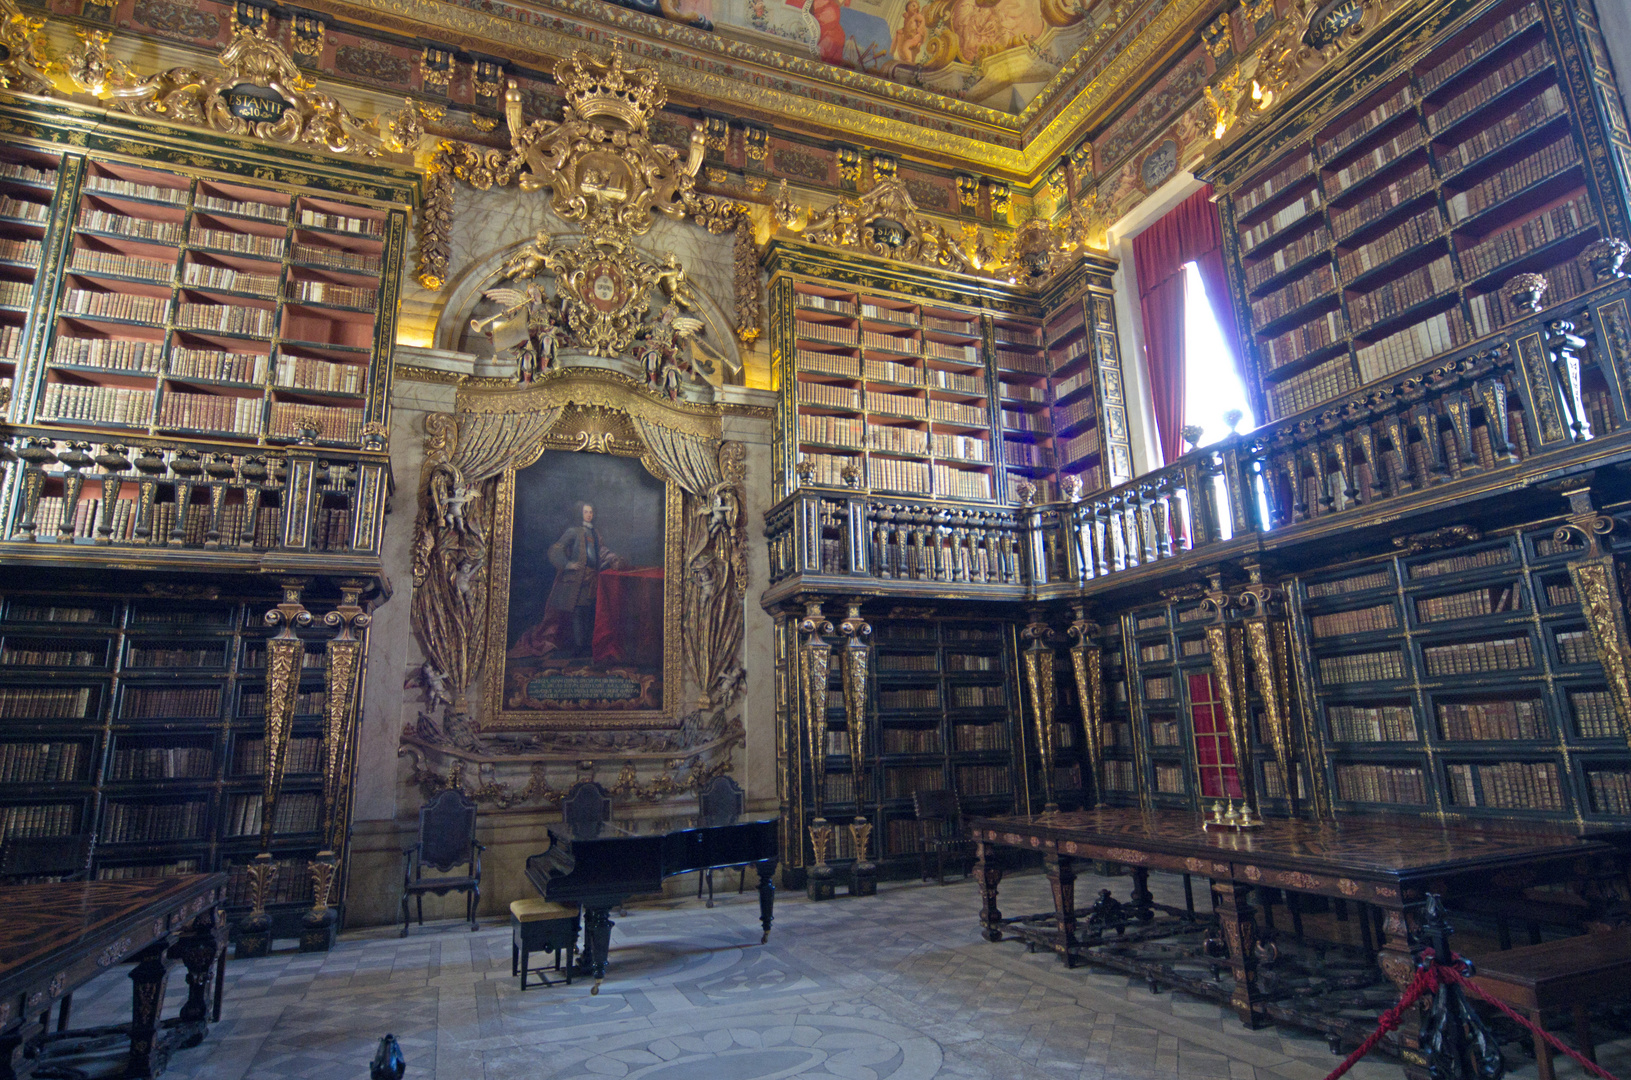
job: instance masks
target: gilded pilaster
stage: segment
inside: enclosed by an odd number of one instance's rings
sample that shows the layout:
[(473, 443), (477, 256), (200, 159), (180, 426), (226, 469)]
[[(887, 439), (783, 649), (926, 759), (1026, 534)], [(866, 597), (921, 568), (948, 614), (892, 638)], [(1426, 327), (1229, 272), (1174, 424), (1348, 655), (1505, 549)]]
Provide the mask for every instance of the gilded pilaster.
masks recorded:
[(808, 829), (814, 857), (809, 886), (813, 899), (818, 891), (825, 891), (823, 899), (831, 897), (831, 870), (826, 861), (832, 838), (832, 828), (822, 815), (826, 781), (826, 720), (831, 646), (823, 636), (834, 632), (833, 624), (822, 615), (820, 598), (806, 602), (806, 610), (797, 628), (803, 639), (800, 645), (799, 669), (806, 752), (810, 765), (812, 787), (810, 803), (813, 815)]
[(1055, 724), (1055, 708), (1054, 653), (1051, 643), (1055, 632), (1042, 621), (1041, 611), (1032, 611), (1030, 620), (1021, 632), (1022, 639), (1028, 643), (1021, 653), (1024, 674), (1041, 769), (1044, 797), (1044, 812), (1053, 812), (1059, 809), (1056, 798), (1054, 770), (1057, 758), (1057, 732)]
[(1232, 599), (1221, 589), (1221, 578), (1213, 577), (1213, 589), (1206, 594), (1201, 604), (1213, 613), (1214, 621), (1205, 627), (1206, 641), (1214, 672), (1243, 798), (1254, 810), (1258, 809), (1252, 767), (1248, 707), (1242, 691), (1244, 648), (1240, 627), (1231, 625)]
[[(1618, 527), (1615, 519), (1596, 511), (1591, 500), (1589, 475), (1563, 491), (1573, 511), (1555, 535), (1560, 542), (1575, 534), (1586, 543), (1582, 555), (1567, 562), (1568, 570), (1619, 717), (1631, 717), (1631, 633), (1628, 629), (1615, 557), (1605, 539)], [(1622, 721), (1622, 733), (1631, 746), (1631, 725)]]
[(1084, 738), (1088, 759), (1093, 805), (1106, 804), (1103, 771), (1104, 687), (1102, 673), (1102, 649), (1098, 641), (1102, 628), (1087, 617), (1085, 605), (1076, 605), (1073, 609), (1074, 618), (1067, 631), (1074, 642), (1070, 649), (1073, 674), (1082, 713)]
[(1243, 621), (1246, 644), (1250, 654), (1275, 759), (1279, 767), (1292, 816), (1299, 814), (1296, 764), (1290, 717), (1289, 686), (1283, 630), (1284, 613), (1282, 590), (1277, 586), (1255, 581), (1239, 595), (1239, 604), (1247, 614)]

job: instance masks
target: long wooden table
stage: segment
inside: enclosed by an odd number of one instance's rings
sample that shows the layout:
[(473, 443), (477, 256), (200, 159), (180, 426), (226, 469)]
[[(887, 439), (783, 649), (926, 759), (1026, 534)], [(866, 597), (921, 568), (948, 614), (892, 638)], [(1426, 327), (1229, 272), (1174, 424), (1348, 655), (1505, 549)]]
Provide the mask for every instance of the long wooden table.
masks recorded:
[(975, 871), (982, 899), (981, 924), (987, 940), (1002, 940), (1004, 921), (996, 900), (1003, 871), (997, 851), (1006, 848), (1043, 853), (1053, 895), (1058, 931), (1056, 950), (1068, 964), (1080, 953), (1074, 889), (1078, 861), (1103, 860), (1127, 865), (1133, 872), (1132, 909), (1154, 912), (1147, 877), (1151, 868), (1210, 878), (1234, 980), (1230, 1004), (1248, 1027), (1262, 1023), (1266, 1012), (1253, 990), (1258, 938), (1251, 889), (1269, 887), (1376, 905), (1386, 916), (1378, 961), (1387, 978), (1403, 992), (1415, 972), (1409, 935), (1416, 926), (1415, 906), (1429, 893), (1516, 891), (1534, 884), (1619, 872), (1615, 845), (1562, 827), (1525, 823), (1441, 823), (1428, 819), (1345, 817), (1332, 822), (1274, 820), (1253, 832), (1206, 832), (1199, 813), (1103, 808), (1096, 810), (970, 820), (968, 829), (979, 851)]
[[(214, 873), (128, 881), (104, 881), (0, 887), (0, 1080), (28, 1077), (42, 1061), (32, 1052), (60, 1037), (46, 1035), (44, 1021), (53, 1006), (74, 990), (119, 963), (132, 961), (133, 1006), (126, 1077), (157, 1077), (174, 1047), (195, 1045), (202, 1040), (211, 1017), (219, 1019), (221, 1003), (220, 973), (228, 935), (221, 910), (228, 876)], [(185, 965), (189, 994), (177, 1018), (161, 1023), (160, 1016), (170, 969), (177, 959)]]

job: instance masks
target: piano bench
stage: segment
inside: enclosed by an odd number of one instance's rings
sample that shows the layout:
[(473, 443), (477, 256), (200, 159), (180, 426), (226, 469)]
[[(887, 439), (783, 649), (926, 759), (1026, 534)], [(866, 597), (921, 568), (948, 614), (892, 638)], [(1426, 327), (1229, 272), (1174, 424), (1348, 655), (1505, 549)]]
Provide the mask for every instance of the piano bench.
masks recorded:
[[(520, 975), (522, 992), (527, 988), (531, 952), (555, 952), (555, 970), (561, 971), (562, 952), (566, 954), (565, 983), (570, 984), (576, 955), (580, 918), (579, 905), (553, 903), (539, 898), (515, 900), (510, 905), (510, 919), (512, 930), (512, 976)], [(547, 987), (555, 984), (540, 973), (537, 978)]]

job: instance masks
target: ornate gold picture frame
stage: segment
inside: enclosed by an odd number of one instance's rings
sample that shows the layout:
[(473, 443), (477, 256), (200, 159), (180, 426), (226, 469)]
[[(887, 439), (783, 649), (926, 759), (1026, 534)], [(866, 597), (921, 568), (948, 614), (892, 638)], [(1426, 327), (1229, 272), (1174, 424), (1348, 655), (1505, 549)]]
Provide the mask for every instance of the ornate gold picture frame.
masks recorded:
[[(683, 490), (635, 438), (589, 440), (551, 432), (530, 456), (503, 471), (496, 486), (482, 718), (481, 727), (507, 731), (573, 731), (677, 727), (684, 695), (681, 639)], [(548, 459), (545, 455), (571, 455), (571, 489), (555, 500), (576, 507), (594, 498), (595, 485), (582, 479), (602, 471), (609, 481), (637, 463), (662, 489), (655, 505), (616, 507), (625, 524), (631, 512), (641, 516), (635, 527), (638, 537), (623, 536), (642, 552), (658, 551), (661, 564), (660, 665), (650, 663), (649, 627), (641, 626), (648, 635), (625, 650), (597, 648), (608, 632), (606, 611), (597, 609), (594, 642), (584, 643), (581, 625), (574, 636), (559, 590), (550, 589), (552, 610), (537, 626), (512, 626), (512, 609), (538, 607), (538, 575), (517, 571), (518, 560), (549, 560), (552, 548), (562, 562), (583, 557), (581, 541), (568, 553), (562, 549), (578, 523), (556, 514), (546, 523), (517, 516), (518, 485), (546, 483), (549, 473), (522, 475)], [(607, 577), (624, 577), (639, 611), (649, 612), (651, 567), (638, 568), (617, 552), (619, 536), (607, 536), (596, 553)], [(531, 695), (544, 686), (572, 688), (579, 696), (544, 705)], [(512, 648), (527, 640), (538, 656), (511, 656)], [(614, 697), (596, 701), (585, 695), (605, 687)], [(516, 587), (535, 591), (514, 604)], [(614, 603), (602, 589), (597, 604)], [(606, 469), (598, 469), (596, 459), (605, 459)], [(645, 623), (632, 611), (632, 623)]]

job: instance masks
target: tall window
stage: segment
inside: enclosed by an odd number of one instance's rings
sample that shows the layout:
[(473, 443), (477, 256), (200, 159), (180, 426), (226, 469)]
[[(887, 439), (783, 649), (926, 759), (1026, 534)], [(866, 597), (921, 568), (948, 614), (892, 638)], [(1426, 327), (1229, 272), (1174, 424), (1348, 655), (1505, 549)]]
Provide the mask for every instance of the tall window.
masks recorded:
[[(1239, 378), (1232, 347), (1218, 326), (1213, 305), (1196, 262), (1184, 263), (1184, 368), (1185, 392), (1184, 424), (1201, 428), (1200, 445), (1206, 445), (1226, 436), (1231, 429), (1223, 417), (1233, 409), (1243, 414), (1235, 429), (1245, 431), (1255, 427), (1247, 393)], [(1228, 303), (1228, 297), (1220, 297), (1219, 302)]]

